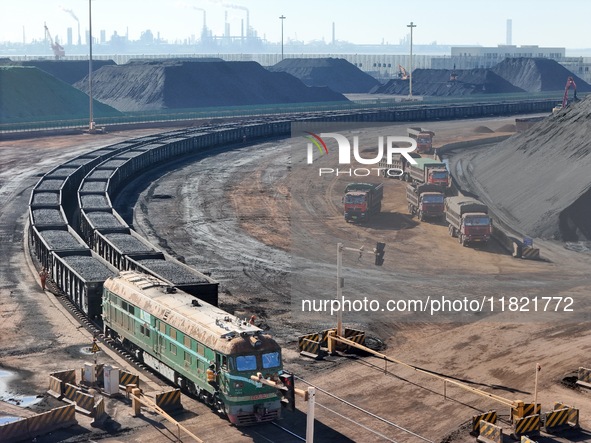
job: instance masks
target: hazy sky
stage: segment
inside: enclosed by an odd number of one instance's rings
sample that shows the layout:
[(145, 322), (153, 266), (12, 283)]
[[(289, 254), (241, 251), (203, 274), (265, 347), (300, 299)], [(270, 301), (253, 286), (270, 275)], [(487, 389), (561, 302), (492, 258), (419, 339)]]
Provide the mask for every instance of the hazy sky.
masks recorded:
[[(100, 30), (105, 30), (108, 39), (115, 31), (123, 36), (128, 28), (130, 39), (135, 40), (147, 29), (169, 41), (181, 40), (200, 34), (203, 21), (202, 10), (206, 10), (208, 27), (217, 35), (223, 35), (226, 10), (233, 35), (240, 35), (241, 18), (246, 23), (246, 7), (249, 11), (250, 25), (259, 35), (274, 43), (281, 40), (281, 21), (278, 17), (284, 14), (284, 38), (307, 41), (332, 39), (332, 22), (336, 23), (336, 39), (365, 44), (398, 43), (408, 32), (407, 24), (413, 21), (417, 26), (412, 33), (415, 44), (428, 44), (434, 42), (441, 44), (494, 46), (506, 43), (506, 20), (513, 19), (513, 44), (574, 48), (591, 48), (591, 39), (587, 33), (591, 16), (591, 0), (573, 0), (564, 2), (551, 0), (281, 0), (92, 0), (93, 34), (98, 37)], [(53, 36), (58, 35), (61, 43), (66, 42), (66, 28), (73, 27), (74, 41), (77, 42), (77, 23), (72, 14), (79, 18), (83, 43), (88, 25), (88, 0), (0, 0), (2, 4), (0, 19), (0, 42), (8, 41), (23, 42), (23, 28), (26, 42), (43, 39), (45, 21)]]

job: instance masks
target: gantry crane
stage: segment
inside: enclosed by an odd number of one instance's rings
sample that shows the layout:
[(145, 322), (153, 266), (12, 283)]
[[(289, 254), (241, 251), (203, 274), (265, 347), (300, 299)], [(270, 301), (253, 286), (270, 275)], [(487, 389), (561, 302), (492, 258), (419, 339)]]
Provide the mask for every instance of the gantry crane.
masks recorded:
[(44, 23), (45, 33), (47, 38), (49, 39), (52, 50), (54, 54), (55, 59), (58, 60), (62, 57), (65, 56), (65, 50), (56, 40), (55, 43), (52, 37), (46, 24), (47, 23)]

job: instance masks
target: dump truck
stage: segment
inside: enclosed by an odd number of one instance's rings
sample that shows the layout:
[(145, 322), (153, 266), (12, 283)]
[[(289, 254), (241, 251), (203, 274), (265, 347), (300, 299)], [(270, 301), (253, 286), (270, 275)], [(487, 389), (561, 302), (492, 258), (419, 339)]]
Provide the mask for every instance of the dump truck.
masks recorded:
[(416, 127), (408, 127), (407, 130), (408, 136), (416, 140), (417, 144), (417, 153), (427, 153), (429, 154), (433, 152), (433, 145), (432, 147), (433, 136), (436, 134), (432, 131), (428, 130), (424, 128)]
[(406, 194), (408, 205), (408, 210), (411, 215), (416, 215), (420, 221), (424, 221), (426, 218), (435, 219), (433, 218), (441, 219), (444, 215), (444, 208), (445, 190), (438, 185), (426, 184), (416, 185), (408, 184)]
[(369, 220), (372, 215), (381, 212), (381, 203), (383, 196), (383, 184), (357, 183), (352, 183), (347, 185), (343, 199), (344, 207), (344, 215), (346, 222), (355, 221), (359, 222)]
[(449, 197), (445, 199), (445, 209), (446, 221), (448, 224), (449, 234), (453, 237), (457, 236), (459, 243), (465, 246), (470, 243), (480, 242), (486, 244), (490, 238), (492, 233), (492, 221), (488, 214), (488, 207), (483, 203), (471, 197), (456, 196), (454, 197)]
[(440, 162), (440, 161), (428, 158), (421, 158), (419, 159), (415, 159), (417, 163), (416, 165), (408, 164), (406, 170), (409, 181), (420, 184), (422, 183), (439, 185), (444, 188), (450, 187), (450, 176), (445, 163)]
[[(392, 154), (392, 163), (387, 163), (387, 159), (383, 158), (378, 164), (379, 168), (381, 168), (381, 173), (384, 177), (389, 178), (396, 178), (400, 179), (407, 180), (408, 174), (408, 169), (409, 163), (407, 159), (400, 154)], [(410, 152), (409, 154), (414, 160), (422, 158), (420, 155), (414, 152)]]

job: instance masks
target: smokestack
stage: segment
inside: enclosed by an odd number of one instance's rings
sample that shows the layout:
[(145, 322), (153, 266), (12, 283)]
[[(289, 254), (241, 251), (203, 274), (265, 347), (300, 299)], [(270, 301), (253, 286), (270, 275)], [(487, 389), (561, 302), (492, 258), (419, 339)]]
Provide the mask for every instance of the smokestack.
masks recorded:
[(203, 22), (202, 35), (205, 35), (206, 31), (206, 10), (202, 8), (196, 7), (194, 7), (195, 10), (202, 11), (203, 13)]
[(506, 44), (508, 45), (512, 45), (512, 19), (507, 19), (506, 26)]
[(241, 19), (241, 39), (243, 42), (244, 38), (244, 19)]
[(67, 45), (70, 46), (72, 45), (72, 29), (73, 28), (69, 27), (67, 29)]
[(225, 37), (229, 37), (229, 29), (228, 16), (228, 12), (226, 9), (225, 13), (224, 30), (224, 35)]
[(332, 22), (332, 43), (334, 46), (336, 41), (335, 34), (335, 22)]
[(249, 18), (249, 11), (247, 8), (243, 8), (246, 10), (246, 33), (247, 39), (250, 35), (250, 31)]
[(72, 10), (61, 7), (62, 11), (66, 12), (67, 13), (77, 22), (78, 36), (78, 45), (81, 45), (80, 25), (80, 22), (78, 18), (74, 12)]

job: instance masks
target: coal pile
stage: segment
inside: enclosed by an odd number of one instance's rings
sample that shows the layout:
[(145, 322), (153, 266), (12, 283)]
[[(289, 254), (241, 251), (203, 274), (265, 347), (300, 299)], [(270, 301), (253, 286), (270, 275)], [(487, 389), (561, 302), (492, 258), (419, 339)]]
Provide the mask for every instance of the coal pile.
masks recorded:
[(273, 72), (285, 72), (299, 79), (308, 86), (313, 86), (320, 87), (324, 86), (328, 87), (334, 91), (342, 93), (367, 93), (374, 87), (380, 86), (380, 82), (354, 65), (344, 59), (336, 58), (288, 58), (267, 69)]
[[(89, 71), (89, 62), (84, 60), (29, 60), (31, 61), (11, 62), (5, 63), (14, 66), (25, 66), (37, 68), (49, 74), (62, 81), (71, 85), (81, 80), (87, 76)], [(110, 65), (115, 65), (115, 62), (111, 60), (93, 60), (92, 65), (93, 72), (99, 69), (103, 66)]]
[[(233, 106), (338, 101), (347, 101), (344, 96), (327, 88), (308, 87), (299, 80), (288, 74), (279, 72), (269, 72), (256, 62), (238, 62), (169, 60), (171, 61), (133, 62), (118, 66), (104, 66), (93, 75), (93, 97), (121, 111), (146, 111), (151, 110), (197, 108), (219, 106)], [(74, 86), (87, 93), (88, 83), (83, 80)]]
[(64, 230), (46, 230), (41, 233), (50, 250), (59, 251), (84, 251), (90, 249), (84, 244), (83, 244), (69, 232)]
[(135, 237), (130, 234), (120, 233), (110, 233), (104, 235), (106, 239), (124, 254), (140, 254), (153, 253), (157, 252), (155, 249), (145, 244), (141, 241)]
[(209, 281), (205, 276), (194, 270), (186, 268), (185, 267), (170, 261), (154, 259), (144, 259), (142, 260), (137, 260), (140, 265), (144, 266), (162, 278), (176, 285), (186, 285), (203, 283)]
[[(86, 94), (49, 74), (33, 67), (2, 67), (0, 69), (0, 123), (14, 123), (26, 121), (41, 121), (81, 119), (88, 119), (89, 99)], [(114, 109), (95, 100), (93, 107), (95, 117), (117, 116), (121, 114)]]
[[(487, 69), (458, 70), (434, 69), (415, 69), (412, 74), (413, 84), (413, 94), (432, 96), (462, 96), (476, 94), (491, 94), (523, 92), (523, 89), (513, 85), (493, 72)], [(380, 94), (409, 95), (409, 80), (394, 79), (381, 86), (373, 89), (371, 93)], [(451, 80), (453, 72), (457, 75), (456, 80)]]
[(113, 271), (101, 262), (90, 256), (69, 256), (61, 258), (65, 262), (87, 282), (103, 282), (107, 279), (116, 275), (116, 272)]
[(591, 96), (551, 116), (524, 132), (516, 135), (490, 149), (481, 152), (471, 160), (470, 175), (478, 185), (474, 190), (484, 202), (499, 210), (502, 220), (526, 236), (567, 241), (591, 240), (591, 143), (588, 133), (588, 120), (591, 113)]
[(507, 58), (492, 68), (492, 71), (514, 85), (528, 92), (553, 91), (564, 90), (567, 80), (569, 76), (573, 77), (577, 86), (577, 91), (586, 92), (591, 91), (591, 85), (590, 85), (554, 60), (542, 58)]

